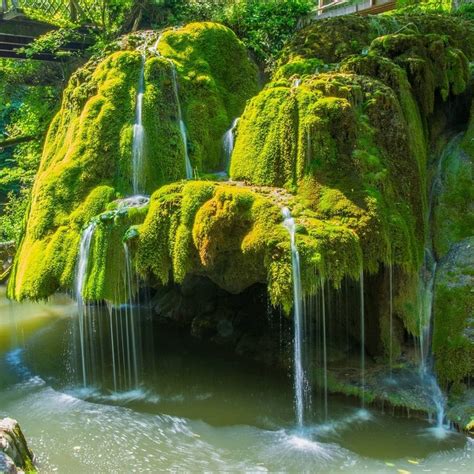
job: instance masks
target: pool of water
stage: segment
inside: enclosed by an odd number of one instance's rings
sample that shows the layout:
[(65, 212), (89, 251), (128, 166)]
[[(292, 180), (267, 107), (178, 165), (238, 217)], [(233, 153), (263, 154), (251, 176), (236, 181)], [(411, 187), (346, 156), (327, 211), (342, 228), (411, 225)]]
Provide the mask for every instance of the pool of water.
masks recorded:
[[(170, 330), (153, 327), (153, 344), (144, 348), (143, 371), (139, 386), (115, 392), (110, 383), (84, 388), (78, 376), (73, 331), (77, 316), (75, 306), (67, 297), (59, 296), (46, 303), (10, 303), (1, 292), (0, 299), (0, 415), (16, 418), (23, 428), (42, 472), (84, 473), (89, 472), (155, 472), (163, 470), (214, 471), (356, 472), (472, 472), (474, 441), (454, 432), (441, 441), (432, 435), (430, 424), (422, 420), (393, 417), (375, 410), (363, 411), (352, 401), (335, 397), (330, 400), (328, 420), (321, 420), (317, 398), (313, 402), (311, 422), (302, 430), (295, 429), (291, 377), (238, 359), (222, 350), (211, 349)], [(100, 368), (110, 382), (109, 366)], [(108, 349), (104, 341), (102, 351)]]

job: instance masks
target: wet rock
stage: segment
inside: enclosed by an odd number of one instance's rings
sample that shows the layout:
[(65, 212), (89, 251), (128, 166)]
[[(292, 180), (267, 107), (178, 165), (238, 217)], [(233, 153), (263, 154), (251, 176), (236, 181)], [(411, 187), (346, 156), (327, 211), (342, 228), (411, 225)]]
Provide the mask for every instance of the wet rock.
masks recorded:
[(9, 418), (0, 420), (0, 473), (11, 473), (36, 472), (34, 465), (34, 457), (32, 451), (28, 448), (26, 440), (20, 427), (17, 421)]
[(0, 282), (5, 278), (13, 262), (14, 257), (16, 248), (15, 244), (12, 240), (8, 242), (0, 242)]

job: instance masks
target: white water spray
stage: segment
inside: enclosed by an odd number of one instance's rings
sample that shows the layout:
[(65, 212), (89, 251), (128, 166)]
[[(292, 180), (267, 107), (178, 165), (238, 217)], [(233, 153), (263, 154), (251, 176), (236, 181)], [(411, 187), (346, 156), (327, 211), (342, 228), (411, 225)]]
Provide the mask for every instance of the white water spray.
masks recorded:
[(298, 427), (302, 427), (304, 423), (305, 389), (306, 379), (303, 367), (302, 356), (303, 333), (302, 332), (303, 316), (302, 293), (300, 267), (299, 253), (296, 245), (295, 232), (295, 223), (288, 208), (283, 208), (282, 212), (284, 219), (283, 223), (290, 235), (292, 262), (293, 290), (294, 301), (293, 305), (294, 309), (294, 379), (295, 401), (297, 423)]

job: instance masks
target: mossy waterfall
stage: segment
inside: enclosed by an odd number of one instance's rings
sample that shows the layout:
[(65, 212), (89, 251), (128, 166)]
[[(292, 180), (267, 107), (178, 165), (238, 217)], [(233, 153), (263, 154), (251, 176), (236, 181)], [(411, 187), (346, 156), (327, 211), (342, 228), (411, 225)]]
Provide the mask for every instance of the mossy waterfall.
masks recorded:
[[(215, 22), (194, 22), (178, 27), (128, 33), (74, 71), (64, 90), (61, 106), (50, 124), (6, 291), (19, 318), (25, 343), (13, 365), (8, 357), (18, 346), (10, 345), (0, 363), (22, 395), (5, 405), (17, 413), (31, 402), (30, 387), (53, 419), (48, 399), (68, 398), (60, 413), (71, 427), (78, 412), (90, 431), (72, 432), (69, 448), (84, 469), (83, 451), (91, 448), (93, 472), (121, 472), (128, 456), (140, 472), (155, 470), (329, 472), (409, 472), (434, 471), (458, 458), (460, 472), (468, 472), (474, 444), (465, 435), (474, 428), (473, 222), (472, 162), (474, 157), (474, 23), (455, 15), (404, 13), (376, 16), (352, 15), (316, 20), (297, 30), (272, 65), (265, 70), (231, 29)], [(103, 433), (112, 444), (110, 454), (85, 445), (84, 432), (97, 445)], [(43, 311), (41, 324), (25, 313)], [(49, 364), (44, 351), (62, 355)], [(57, 462), (44, 458), (47, 471)], [(36, 447), (45, 441), (36, 431)]]

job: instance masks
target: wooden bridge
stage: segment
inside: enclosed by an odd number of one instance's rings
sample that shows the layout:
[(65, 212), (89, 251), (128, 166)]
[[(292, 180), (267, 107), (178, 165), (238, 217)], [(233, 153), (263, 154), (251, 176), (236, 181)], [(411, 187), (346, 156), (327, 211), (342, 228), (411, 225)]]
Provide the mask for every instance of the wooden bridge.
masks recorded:
[(363, 0), (356, 2), (352, 0), (318, 0), (318, 7), (300, 21), (299, 27), (303, 27), (312, 22), (326, 18), (351, 14), (364, 15), (373, 15), (396, 9), (396, 0)]
[[(93, 0), (2, 0), (0, 15), (0, 57), (22, 59), (27, 58), (27, 55), (18, 51), (32, 43), (37, 37), (58, 28), (52, 24), (34, 18), (48, 18), (52, 20), (65, 20), (77, 24), (91, 24), (98, 13), (101, 1)], [(65, 51), (76, 52), (84, 50), (90, 43), (87, 38), (86, 30), (79, 30), (83, 40), (68, 43), (61, 49)], [(54, 61), (59, 60), (55, 55), (48, 53), (34, 54), (31, 59)]]

